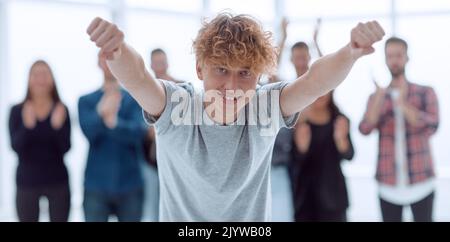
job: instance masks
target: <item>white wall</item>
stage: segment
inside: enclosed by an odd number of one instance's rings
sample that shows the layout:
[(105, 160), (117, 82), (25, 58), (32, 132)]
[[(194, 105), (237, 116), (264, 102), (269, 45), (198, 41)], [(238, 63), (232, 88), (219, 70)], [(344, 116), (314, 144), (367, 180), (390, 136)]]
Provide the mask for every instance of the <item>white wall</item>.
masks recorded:
[[(61, 96), (69, 107), (73, 126), (72, 149), (65, 158), (70, 174), (75, 212), (72, 219), (77, 220), (82, 218), (80, 212), (83, 176), (87, 148), (87, 144), (78, 127), (77, 104), (78, 97), (99, 87), (102, 78), (96, 62), (97, 49), (89, 41), (84, 29), (95, 15), (110, 19), (109, 7), (100, 5), (108, 0), (86, 1), (90, 4), (63, 3), (49, 1), (8, 1), (8, 7), (2, 12), (0, 6), (0, 20), (3, 13), (7, 12), (6, 21), (0, 21), (0, 67), (8, 64), (7, 72), (2, 72), (0, 83), (0, 220), (15, 218), (14, 199), (16, 157), (9, 147), (7, 131), (7, 116), (10, 106), (24, 99), (28, 70), (33, 61), (39, 58), (47, 60), (53, 69)], [(450, 100), (450, 96), (444, 92), (450, 89), (448, 61), (450, 50), (450, 33), (443, 30), (450, 26), (450, 1), (440, 0), (397, 0), (398, 17), (395, 28), (399, 36), (407, 39), (410, 44), (410, 62), (407, 74), (412, 81), (433, 86), (437, 92), (441, 106), (441, 128), (432, 141), (439, 181), (438, 187), (436, 215), (441, 220), (450, 220), (450, 197), (450, 153), (445, 139), (450, 135), (450, 111), (444, 107)], [(147, 64), (150, 50), (157, 47), (164, 48), (168, 53), (171, 73), (176, 77), (185, 80), (196, 81), (194, 66), (195, 62), (191, 47), (192, 42), (200, 25), (202, 7), (201, 0), (190, 1), (190, 5), (183, 0), (148, 1), (130, 0), (125, 15), (126, 40), (142, 54)], [(383, 43), (379, 43), (375, 54), (360, 60), (345, 82), (336, 92), (336, 99), (342, 109), (352, 120), (352, 135), (356, 148), (355, 160), (343, 166), (348, 177), (352, 205), (350, 213), (353, 220), (377, 220), (379, 215), (376, 197), (376, 187), (373, 181), (376, 153), (376, 136), (363, 137), (356, 129), (365, 108), (367, 97), (374, 89), (370, 81), (371, 71), (381, 83), (388, 84), (389, 76), (383, 60)], [(329, 53), (344, 45), (348, 41), (350, 29), (359, 21), (375, 18), (379, 20), (389, 35), (393, 33), (391, 14), (391, 0), (370, 1), (366, 0), (302, 0), (286, 0), (284, 12), (291, 19), (287, 47), (300, 40), (311, 43), (315, 17), (323, 17), (322, 30), (319, 37), (323, 52)], [(271, 30), (277, 27), (274, 0), (225, 1), (219, 0), (210, 0), (210, 9), (212, 13), (228, 8), (237, 13), (247, 13), (255, 15)], [(286, 49), (279, 74), (287, 80), (293, 79), (295, 74), (287, 58), (290, 50)], [(429, 15), (414, 14), (414, 11), (429, 11)]]

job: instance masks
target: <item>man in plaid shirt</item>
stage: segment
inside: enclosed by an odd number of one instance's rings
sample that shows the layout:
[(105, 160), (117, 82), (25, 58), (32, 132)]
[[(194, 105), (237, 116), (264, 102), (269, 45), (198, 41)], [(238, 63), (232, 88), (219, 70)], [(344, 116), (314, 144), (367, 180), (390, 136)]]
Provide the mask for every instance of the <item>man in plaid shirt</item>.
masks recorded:
[(386, 41), (385, 47), (386, 63), (392, 75), (392, 80), (388, 88), (381, 88), (375, 83), (377, 89), (375, 93), (370, 96), (365, 115), (359, 126), (360, 132), (365, 135), (370, 134), (376, 128), (379, 132), (379, 150), (376, 177), (379, 184), (379, 193), (381, 210), (384, 221), (402, 221), (402, 210), (404, 206), (411, 206), (415, 221), (432, 221), (432, 212), (434, 193), (434, 171), (429, 138), (436, 132), (439, 122), (438, 104), (435, 92), (432, 88), (411, 83), (405, 78), (405, 67), (408, 61), (407, 44), (404, 40), (393, 37)]

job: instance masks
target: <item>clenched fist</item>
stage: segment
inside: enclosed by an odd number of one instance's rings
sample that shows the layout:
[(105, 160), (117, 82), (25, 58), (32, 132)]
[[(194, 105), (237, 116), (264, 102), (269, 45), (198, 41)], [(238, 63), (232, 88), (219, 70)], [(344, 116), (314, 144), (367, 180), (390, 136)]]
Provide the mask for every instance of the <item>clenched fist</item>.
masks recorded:
[(114, 24), (102, 19), (98, 17), (92, 21), (87, 30), (88, 35), (89, 35), (91, 40), (100, 48), (100, 55), (105, 57), (108, 60), (114, 60), (118, 56), (120, 56), (121, 52), (121, 48), (124, 42), (124, 33)]
[(377, 21), (371, 21), (364, 23), (359, 23), (356, 27), (352, 29), (351, 34), (351, 45), (352, 51), (354, 56), (358, 58), (362, 56), (370, 54), (376, 50), (371, 46), (375, 43), (381, 40), (385, 34), (384, 30)]

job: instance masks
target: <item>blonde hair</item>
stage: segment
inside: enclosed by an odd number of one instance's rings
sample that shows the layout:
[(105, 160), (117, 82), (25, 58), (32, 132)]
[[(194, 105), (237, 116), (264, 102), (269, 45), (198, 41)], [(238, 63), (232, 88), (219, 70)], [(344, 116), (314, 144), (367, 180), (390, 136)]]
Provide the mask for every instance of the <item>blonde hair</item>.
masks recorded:
[(272, 33), (268, 31), (264, 31), (260, 23), (249, 15), (238, 15), (234, 16), (229, 13), (221, 13), (209, 22), (204, 22), (193, 44), (194, 53), (198, 62), (204, 64), (223, 65), (227, 67), (245, 67), (258, 74), (274, 74), (276, 67), (278, 51), (273, 44), (272, 37)]

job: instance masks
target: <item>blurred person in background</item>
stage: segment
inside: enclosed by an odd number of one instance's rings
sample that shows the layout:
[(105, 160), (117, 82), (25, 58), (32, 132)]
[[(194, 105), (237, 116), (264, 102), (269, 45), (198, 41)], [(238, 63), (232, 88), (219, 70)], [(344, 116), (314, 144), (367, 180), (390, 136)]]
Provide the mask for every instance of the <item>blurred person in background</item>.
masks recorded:
[(158, 48), (153, 50), (152, 51), (150, 55), (150, 67), (153, 71), (155, 76), (155, 78), (170, 81), (177, 83), (183, 82), (180, 80), (176, 79), (169, 74), (168, 71), (169, 66), (168, 61), (167, 55), (165, 51), (162, 49)]
[[(294, 219), (298, 222), (308, 221), (313, 222), (324, 221), (343, 222), (347, 221), (346, 211), (349, 205), (347, 189), (341, 166), (342, 160), (352, 160), (354, 153), (349, 131), (349, 119), (341, 113), (334, 100), (332, 91), (318, 99), (303, 112), (293, 132), (292, 162), (290, 164), (290, 173), (292, 186), (294, 206)], [(296, 70), (297, 75), (301, 76), (309, 70), (310, 55), (308, 45), (303, 42), (298, 42), (292, 48), (292, 55), (291, 60)], [(324, 55), (318, 45), (318, 37), (322, 20), (319, 18), (316, 23), (313, 36), (313, 43), (320, 58)]]
[(292, 161), (290, 165), (294, 202), (295, 213), (294, 217), (296, 222), (343, 222), (347, 221), (346, 211), (349, 205), (349, 202), (345, 179), (341, 167), (341, 160), (352, 160), (354, 152), (349, 131), (349, 121), (347, 117), (340, 112), (333, 99), (333, 91), (318, 99), (303, 112), (295, 128), (293, 146)]
[[(148, 133), (145, 137), (144, 144), (144, 150), (146, 159), (148, 166), (145, 167), (144, 179), (146, 184), (145, 213), (150, 221), (158, 221), (159, 217), (159, 181), (157, 169), (156, 152), (156, 146), (155, 131), (153, 126), (149, 126)], [(181, 81), (172, 77), (168, 72), (169, 65), (167, 56), (164, 50), (157, 47), (156, 49), (152, 50), (150, 56), (150, 68), (154, 73), (156, 78), (171, 81), (175, 83), (181, 83)]]
[(89, 143), (89, 151), (85, 173), (84, 189), (85, 188), (83, 205), (86, 222), (103, 222), (108, 221), (110, 215), (115, 215), (119, 221), (133, 222), (140, 221), (142, 217), (144, 193), (141, 171), (141, 163), (144, 159), (142, 144), (147, 131), (142, 116), (142, 111), (138, 105), (125, 90), (121, 88), (117, 81), (111, 73), (104, 58), (99, 55), (99, 66), (103, 73), (104, 78), (103, 87), (79, 99), (79, 119), (81, 128)]
[[(293, 142), (293, 137), (294, 129), (282, 128), (278, 134), (275, 143), (272, 158), (272, 182), (273, 204), (273, 221), (292, 221), (294, 212), (294, 207), (291, 187), (292, 185), (289, 177), (288, 165), (292, 163), (293, 161), (292, 151), (295, 146)], [(297, 42), (292, 47), (290, 60), (295, 69), (297, 78), (308, 72), (311, 57), (308, 45), (304, 42)], [(280, 66), (283, 51), (288, 33), (287, 29), (290, 22), (284, 17), (281, 24), (281, 37), (278, 46), (278, 50), (279, 52), (277, 61)], [(318, 43), (317, 38), (319, 31), (319, 24), (317, 24), (314, 31), (314, 40), (318, 53), (322, 56)], [(281, 81), (279, 77), (274, 75), (269, 78), (269, 82), (272, 83)], [(286, 190), (282, 188), (286, 186)]]
[(378, 130), (379, 142), (379, 150), (376, 177), (378, 183), (380, 204), (383, 220), (387, 222), (402, 222), (403, 207), (410, 206), (414, 217), (414, 221), (431, 222), (435, 189), (435, 175), (430, 144), (430, 138), (437, 130), (439, 123), (438, 101), (434, 90), (430, 87), (415, 84), (409, 81), (405, 74), (406, 65), (409, 61), (408, 52), (408, 43), (404, 40), (396, 37), (392, 37), (385, 42), (385, 60), (392, 77), (390, 84), (387, 88), (380, 87), (375, 80), (376, 92), (370, 96), (364, 117), (359, 126), (360, 132), (366, 136), (374, 130)]
[(64, 161), (64, 156), (69, 150), (71, 146), (71, 130), (69, 113), (67, 108), (62, 102), (58, 93), (54, 76), (50, 67), (44, 60), (38, 60), (30, 67), (27, 93), (24, 101), (12, 107), (9, 119), (9, 130), (12, 149), (16, 152), (19, 160), (17, 169), (16, 178), (17, 189), (16, 194), (16, 205), (19, 222), (38, 222), (40, 211), (39, 200), (44, 197), (48, 200), (50, 222), (64, 222), (68, 220), (71, 202), (68, 174)]
[(145, 186), (144, 212), (144, 216), (147, 220), (152, 221), (159, 221), (159, 180), (157, 167), (156, 150), (156, 143), (155, 130), (153, 126), (150, 126), (146, 135), (143, 142), (144, 158), (145, 156), (146, 163), (143, 170)]

